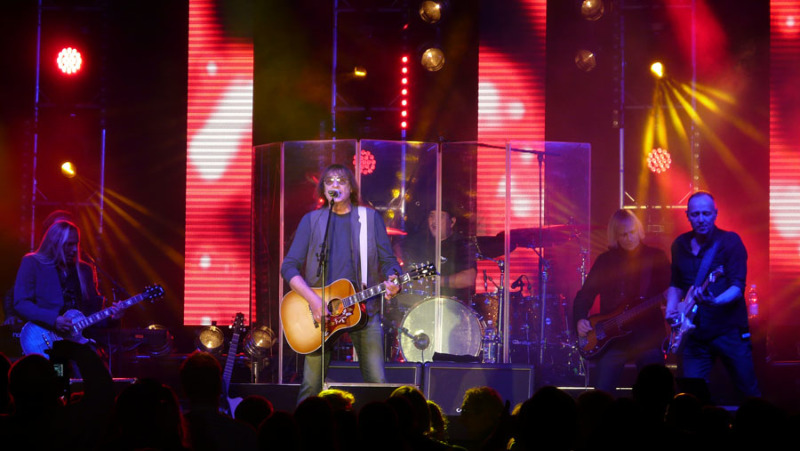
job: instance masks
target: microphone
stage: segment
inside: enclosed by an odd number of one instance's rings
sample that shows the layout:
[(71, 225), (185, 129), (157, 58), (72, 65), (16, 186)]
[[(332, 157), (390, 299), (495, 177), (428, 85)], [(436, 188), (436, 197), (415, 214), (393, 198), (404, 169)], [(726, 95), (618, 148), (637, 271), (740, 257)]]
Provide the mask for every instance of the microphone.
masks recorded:
[(486, 292), (488, 292), (488, 280), (487, 271), (485, 270), (483, 270), (483, 274), (484, 290)]
[(520, 288), (523, 284), (523, 280), (522, 282), (523, 276), (524, 275), (520, 275), (511, 285), (510, 287), (513, 289)]
[(336, 198), (340, 195), (340, 192), (337, 190), (330, 190), (326, 193), (330, 196), (331, 200), (332, 200)]

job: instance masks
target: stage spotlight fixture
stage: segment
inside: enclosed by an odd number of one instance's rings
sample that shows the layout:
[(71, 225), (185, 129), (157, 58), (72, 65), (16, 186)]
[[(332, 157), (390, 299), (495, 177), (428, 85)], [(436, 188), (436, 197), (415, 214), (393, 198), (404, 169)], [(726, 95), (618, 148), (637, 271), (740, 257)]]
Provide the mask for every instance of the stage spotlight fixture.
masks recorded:
[(356, 66), (354, 69), (353, 73), (356, 78), (363, 78), (367, 76), (367, 71), (365, 67), (360, 66)]
[(61, 72), (67, 75), (72, 75), (78, 72), (81, 68), (83, 60), (81, 54), (77, 49), (70, 47), (65, 47), (58, 54), (56, 61), (58, 67)]
[(648, 168), (655, 174), (660, 174), (667, 171), (671, 166), (672, 161), (670, 153), (666, 149), (660, 148), (655, 148), (648, 154), (647, 161)]
[(577, 67), (582, 71), (589, 72), (595, 68), (597, 64), (596, 62), (596, 58), (593, 52), (585, 49), (581, 49), (576, 52), (574, 60)]
[(265, 357), (268, 351), (276, 341), (276, 337), (274, 331), (267, 326), (260, 326), (249, 331), (244, 338), (244, 351), (252, 358), (261, 358)]
[(442, 16), (442, 9), (443, 7), (442, 2), (430, 1), (422, 1), (419, 7), (419, 15), (421, 19), (425, 22), (429, 24), (436, 24), (441, 20)]
[(590, 21), (594, 21), (598, 20), (603, 17), (604, 13), (604, 4), (602, 0), (584, 0), (581, 5), (581, 13), (584, 18)]
[(72, 178), (76, 176), (76, 168), (71, 162), (67, 161), (61, 165), (61, 171), (64, 176), (68, 178)]
[(200, 331), (197, 341), (197, 350), (208, 352), (216, 355), (221, 354), (225, 339), (223, 331), (216, 326), (212, 325), (210, 326), (204, 326)]
[(651, 72), (656, 78), (660, 79), (664, 77), (664, 73), (665, 73), (663, 64), (660, 62), (654, 62), (650, 67)]
[(146, 327), (147, 334), (145, 338), (145, 348), (151, 356), (156, 357), (167, 355), (173, 350), (174, 337), (165, 326), (158, 324), (152, 324)]
[(444, 54), (442, 50), (436, 47), (430, 47), (423, 52), (421, 59), (421, 63), (424, 68), (429, 71), (432, 72), (438, 71), (442, 69), (445, 63), (445, 58)]

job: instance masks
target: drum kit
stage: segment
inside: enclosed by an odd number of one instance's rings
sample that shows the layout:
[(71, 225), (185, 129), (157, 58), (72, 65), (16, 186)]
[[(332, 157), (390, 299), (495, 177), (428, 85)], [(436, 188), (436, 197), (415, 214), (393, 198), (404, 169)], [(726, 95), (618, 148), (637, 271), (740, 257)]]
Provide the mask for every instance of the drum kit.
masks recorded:
[[(502, 361), (500, 353), (503, 312), (504, 260), (492, 258), (481, 253), (481, 242), (476, 238), (476, 259), (495, 262), (500, 269), (501, 281), (493, 292), (476, 293), (469, 301), (451, 297), (437, 296), (434, 278), (421, 280), (403, 286), (403, 291), (384, 306), (384, 324), (387, 361), (398, 362), (428, 362), (433, 360), (435, 352), (449, 357), (456, 356), (462, 361), (497, 363)], [(567, 298), (562, 295), (547, 295), (543, 304), (541, 296), (531, 292), (531, 283), (522, 275), (511, 287), (527, 285), (529, 296), (523, 296), (524, 289), (509, 292), (509, 357), (512, 363), (556, 365), (563, 366), (566, 373), (582, 375), (584, 369), (575, 345), (569, 337)], [(512, 230), (512, 245), (525, 246), (526, 236), (533, 241), (532, 229)], [(554, 242), (559, 235), (552, 229), (547, 232), (544, 244), (535, 239), (537, 246)], [(542, 352), (546, 347), (550, 352)]]

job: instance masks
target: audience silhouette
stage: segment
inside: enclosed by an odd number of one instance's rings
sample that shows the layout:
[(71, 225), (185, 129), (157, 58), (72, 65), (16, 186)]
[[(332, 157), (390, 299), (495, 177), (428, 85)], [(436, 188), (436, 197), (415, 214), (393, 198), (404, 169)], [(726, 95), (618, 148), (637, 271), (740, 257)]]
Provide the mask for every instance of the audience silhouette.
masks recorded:
[[(676, 381), (668, 367), (650, 364), (640, 370), (630, 396), (617, 397), (599, 390), (585, 390), (575, 398), (566, 391), (553, 386), (543, 386), (509, 413), (509, 400), (504, 400), (494, 387), (476, 386), (465, 391), (458, 419), (446, 417), (436, 402), (427, 398), (416, 386), (400, 386), (385, 400), (366, 402), (357, 413), (355, 395), (345, 390), (327, 390), (306, 399), (292, 411), (274, 409), (269, 399), (259, 395), (245, 396), (232, 418), (220, 412), (221, 370), (217, 357), (197, 350), (186, 358), (179, 370), (184, 404), (172, 388), (154, 379), (140, 379), (124, 388), (114, 400), (113, 381), (101, 358), (88, 347), (67, 341), (55, 342), (49, 359), (40, 355), (27, 355), (12, 363), (0, 353), (0, 366), (5, 366), (3, 408), (0, 418), (0, 432), (4, 449), (175, 450), (347, 450), (522, 450), (733, 449), (773, 449), (791, 441), (791, 433), (798, 425), (797, 412), (790, 412), (762, 398), (748, 398), (736, 410), (714, 405), (705, 397), (676, 390)], [(74, 364), (83, 376), (83, 392), (78, 396), (70, 392), (68, 369)], [(457, 420), (459, 434), (452, 437), (447, 422)], [(60, 376), (55, 368), (60, 364), (68, 373)]]

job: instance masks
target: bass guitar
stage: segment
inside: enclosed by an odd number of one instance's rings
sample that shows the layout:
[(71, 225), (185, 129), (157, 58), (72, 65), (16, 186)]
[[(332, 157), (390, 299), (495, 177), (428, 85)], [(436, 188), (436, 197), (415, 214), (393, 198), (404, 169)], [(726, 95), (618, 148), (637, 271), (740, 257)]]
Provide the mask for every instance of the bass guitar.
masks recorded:
[(601, 315), (594, 315), (588, 318), (592, 328), (585, 337), (579, 337), (579, 345), (578, 350), (582, 357), (588, 360), (598, 357), (607, 346), (616, 339), (628, 335), (631, 331), (625, 328), (643, 314), (656, 306), (660, 305), (664, 298), (663, 292), (651, 298), (637, 303), (625, 303), (610, 313)]
[(698, 287), (694, 286), (690, 287), (683, 301), (679, 302), (678, 306), (679, 317), (670, 324), (671, 330), (667, 346), (667, 352), (675, 354), (680, 350), (684, 339), (696, 325), (693, 322), (697, 312), (698, 308), (695, 297), (706, 290), (709, 284), (714, 282), (716, 278), (723, 274), (723, 267), (720, 266), (709, 274), (705, 281)]
[[(47, 329), (33, 322), (26, 323), (20, 331), (20, 344), (24, 355), (39, 354), (49, 358), (47, 351), (51, 349), (54, 342), (60, 340), (65, 339), (84, 344), (90, 341), (82, 335), (82, 331), (86, 328), (110, 317), (114, 314), (114, 307), (109, 307), (87, 316), (78, 310), (69, 310), (62, 315), (71, 320), (72, 327), (69, 333), (63, 334)], [(116, 308), (123, 310), (144, 300), (154, 301), (164, 296), (164, 290), (159, 284), (147, 288), (144, 292), (117, 303)]]
[(229, 388), (235, 360), (238, 350), (238, 343), (244, 327), (244, 313), (236, 313), (232, 327), (233, 332), (229, 346), (226, 362), (222, 376), (222, 396), (220, 406), (220, 410), (224, 413), (232, 417), (234, 416), (235, 409), (242, 400), (242, 397), (231, 398), (229, 395)]
[[(300, 295), (292, 290), (283, 297), (280, 310), (280, 318), (288, 344), (295, 351), (301, 354), (309, 354), (345, 332), (363, 325), (367, 318), (358, 304), (366, 300), (386, 292), (385, 282), (356, 293), (352, 283), (345, 279), (340, 279), (325, 287), (324, 307), (326, 311), (325, 337), (323, 341), (319, 323), (314, 320), (308, 302)], [(415, 267), (409, 272), (399, 276), (397, 282), (403, 284), (413, 280), (435, 276), (436, 272), (433, 264), (427, 263)], [(323, 289), (319, 288), (311, 288), (321, 297)]]

